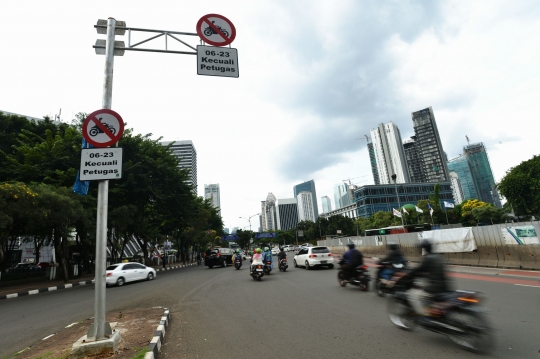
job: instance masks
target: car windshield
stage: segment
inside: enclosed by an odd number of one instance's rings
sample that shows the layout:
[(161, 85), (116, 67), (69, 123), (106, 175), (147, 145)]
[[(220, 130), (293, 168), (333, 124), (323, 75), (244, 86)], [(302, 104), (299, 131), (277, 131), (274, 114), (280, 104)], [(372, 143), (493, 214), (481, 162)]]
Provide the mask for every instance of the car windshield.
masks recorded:
[(329, 249), (326, 247), (316, 247), (312, 248), (312, 253), (330, 253)]
[(119, 267), (117, 266), (119, 265), (112, 265), (108, 267), (107, 266), (106, 270), (114, 270)]

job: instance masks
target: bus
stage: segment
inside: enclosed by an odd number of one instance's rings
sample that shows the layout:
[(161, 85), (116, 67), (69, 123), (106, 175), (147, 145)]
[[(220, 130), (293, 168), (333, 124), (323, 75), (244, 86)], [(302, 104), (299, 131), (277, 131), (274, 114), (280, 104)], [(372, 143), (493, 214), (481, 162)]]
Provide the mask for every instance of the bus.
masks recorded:
[(420, 224), (400, 226), (392, 226), (383, 228), (375, 229), (371, 229), (365, 230), (365, 236), (387, 235), (407, 233), (420, 232), (432, 230), (432, 225), (427, 223), (423, 223), (425, 224)]

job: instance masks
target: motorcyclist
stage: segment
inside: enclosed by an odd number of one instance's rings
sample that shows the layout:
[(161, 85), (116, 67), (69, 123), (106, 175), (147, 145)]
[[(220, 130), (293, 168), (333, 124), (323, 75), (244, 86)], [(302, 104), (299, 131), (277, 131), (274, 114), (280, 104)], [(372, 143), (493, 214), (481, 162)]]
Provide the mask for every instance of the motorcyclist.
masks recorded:
[(423, 289), (417, 288), (410, 289), (407, 294), (412, 306), (416, 313), (424, 317), (424, 319), (429, 320), (430, 314), (426, 308), (434, 298), (451, 290), (446, 273), (447, 271), (446, 266), (440, 255), (432, 252), (432, 243), (428, 240), (424, 239), (421, 243), (421, 248), (427, 253), (418, 267), (414, 268), (411, 272), (401, 279), (411, 279), (421, 276), (427, 278), (427, 283)]
[(277, 256), (278, 258), (278, 263), (282, 263), (281, 262), (282, 259), (286, 259), (287, 255), (285, 252), (283, 246), (282, 248), (281, 246), (280, 251)]
[(264, 248), (263, 257), (263, 261), (266, 266), (266, 264), (269, 260), (270, 262), (270, 268), (273, 269), (273, 262), (272, 253), (269, 248), (270, 247), (266, 247)]
[[(397, 265), (402, 265), (403, 267), (406, 263), (406, 260), (399, 248), (397, 244), (390, 242), (388, 246), (389, 251), (386, 257), (378, 262), (377, 264), (380, 264), (386, 262)], [(390, 280), (392, 276), (395, 271), (391, 268), (385, 268), (383, 267), (379, 270), (378, 277), (386, 280)]]
[(346, 246), (350, 249), (344, 253), (343, 258), (346, 263), (341, 266), (341, 269), (345, 275), (345, 280), (349, 281), (355, 273), (355, 268), (359, 266), (363, 265), (363, 257), (360, 251), (357, 250), (354, 243), (350, 243)]
[(242, 255), (240, 249), (236, 249), (235, 253), (234, 262), (236, 262), (236, 260), (240, 260), (240, 264), (242, 264)]
[(255, 251), (255, 253), (253, 254), (251, 262), (252, 262), (251, 269), (252, 272), (253, 270), (253, 268), (257, 265), (263, 265), (262, 252), (261, 248), (257, 248)]

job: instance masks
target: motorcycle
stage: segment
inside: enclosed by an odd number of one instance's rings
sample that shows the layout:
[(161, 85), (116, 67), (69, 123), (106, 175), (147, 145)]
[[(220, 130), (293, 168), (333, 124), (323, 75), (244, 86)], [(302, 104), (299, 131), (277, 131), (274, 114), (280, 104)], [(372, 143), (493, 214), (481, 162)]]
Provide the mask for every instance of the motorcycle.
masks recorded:
[[(355, 267), (355, 271), (353, 275), (350, 280), (345, 280), (346, 276), (342, 268), (338, 273), (338, 282), (341, 287), (345, 287), (348, 284), (358, 286), (361, 291), (367, 291), (368, 289), (369, 281), (371, 281), (371, 277), (368, 273), (368, 267), (365, 265)], [(345, 261), (343, 258), (337, 263), (341, 266), (345, 265)]]
[[(101, 128), (96, 125), (94, 125), (90, 130), (89, 132), (90, 136), (94, 137), (100, 133), (104, 133), (104, 132)], [(103, 123), (101, 118), (99, 118), (99, 120), (113, 135), (116, 133), (116, 129), (112, 126), (106, 123)]]
[(264, 275), (263, 265), (259, 264), (255, 265), (252, 265), (251, 268), (250, 274), (254, 280), (256, 280), (261, 281), (261, 280)]
[(264, 273), (268, 275), (270, 275), (270, 273), (272, 269), (272, 265), (271, 261), (266, 261), (265, 265), (264, 266)]
[[(204, 33), (206, 36), (210, 36), (214, 34), (218, 34), (214, 29), (209, 26), (204, 29)], [(214, 24), (218, 30), (222, 32), (225, 37), (229, 37), (229, 35), (228, 31), (224, 29), (219, 26), (215, 25), (215, 21), (212, 21), (212, 24)]]
[(416, 326), (420, 326), (429, 331), (445, 335), (456, 344), (468, 350), (478, 353), (487, 353), (493, 346), (493, 340), (492, 329), (485, 317), (484, 311), (480, 304), (482, 300), (477, 292), (459, 290), (441, 295), (434, 299), (429, 309), (431, 316), (427, 318), (417, 315), (409, 301), (406, 291), (413, 287), (412, 281), (407, 281), (403, 279), (397, 281), (395, 285), (396, 289), (394, 296), (388, 300), (388, 315), (391, 322), (402, 330), (413, 330)]
[(241, 268), (242, 264), (242, 263), (241, 259), (237, 258), (236, 258), (234, 262), (234, 265), (237, 270), (239, 270)]
[(284, 258), (279, 260), (279, 270), (285, 272), (288, 267), (287, 260), (288, 259)]
[(403, 264), (399, 263), (385, 262), (380, 262), (379, 264), (381, 267), (377, 273), (376, 280), (375, 279), (374, 289), (378, 296), (383, 297), (387, 294), (394, 294), (395, 290), (395, 287), (387, 284), (390, 282), (386, 279), (381, 277), (381, 273), (383, 269), (393, 269), (393, 276), (398, 277), (398, 278), (404, 276), (408, 272)]

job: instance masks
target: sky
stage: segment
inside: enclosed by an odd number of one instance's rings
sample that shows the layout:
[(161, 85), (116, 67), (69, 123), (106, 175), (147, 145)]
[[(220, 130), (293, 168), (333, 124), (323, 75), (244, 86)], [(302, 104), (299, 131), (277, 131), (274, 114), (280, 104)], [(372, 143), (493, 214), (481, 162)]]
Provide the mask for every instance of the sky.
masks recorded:
[[(535, 0), (435, 1), (349, 1), (345, 0), (215, 1), (54, 1), (4, 0), (0, 2), (2, 44), (3, 48), (0, 72), (0, 110), (41, 118), (61, 113), (61, 120), (69, 123), (77, 112), (92, 112), (101, 108), (104, 56), (95, 55), (92, 45), (100, 38), (93, 26), (100, 19), (115, 18), (130, 27), (195, 33), (196, 22), (205, 14), (222, 14), (236, 26), (236, 38), (231, 46), (238, 49), (239, 78), (197, 76), (196, 56), (128, 51), (121, 57), (115, 57), (112, 107), (135, 133), (148, 134), (165, 141), (192, 140), (197, 151), (198, 195), (204, 195), (204, 184), (220, 183), (221, 209), (225, 227), (250, 228), (247, 218), (260, 212), (260, 204), (271, 191), (277, 198), (293, 198), (293, 185), (314, 179), (321, 213), (321, 196), (333, 197), (333, 187), (344, 180), (361, 185), (374, 184), (364, 135), (380, 123), (395, 122), (404, 140), (414, 134), (410, 113), (432, 106), (444, 149), (450, 158), (459, 157), (468, 136), (472, 143), (482, 142), (486, 145), (496, 182), (511, 168), (539, 153), (540, 76), (539, 64), (540, 2)], [(145, 44), (147, 48), (164, 49), (164, 41), (161, 37)], [(196, 36), (181, 36), (182, 40), (194, 46), (201, 43)], [(169, 50), (190, 50), (169, 38)], [(152, 36), (133, 33), (132, 44)], [(255, 231), (259, 224), (256, 215), (250, 222)], [(116, 40), (127, 41), (127, 36), (117, 36)]]

